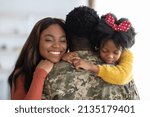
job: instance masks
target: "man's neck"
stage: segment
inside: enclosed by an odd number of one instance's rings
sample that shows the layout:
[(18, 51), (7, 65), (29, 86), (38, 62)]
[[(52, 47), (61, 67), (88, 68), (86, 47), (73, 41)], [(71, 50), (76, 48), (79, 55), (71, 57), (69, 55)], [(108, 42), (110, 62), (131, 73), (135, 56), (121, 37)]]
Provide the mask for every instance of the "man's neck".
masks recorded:
[(91, 51), (91, 49), (89, 48), (77, 47), (75, 48), (73, 48), (69, 51)]
[(73, 51), (83, 51), (81, 50), (86, 51), (91, 51), (91, 47), (88, 39), (84, 38), (75, 38), (73, 39), (72, 40), (72, 44), (70, 46), (70, 50)]

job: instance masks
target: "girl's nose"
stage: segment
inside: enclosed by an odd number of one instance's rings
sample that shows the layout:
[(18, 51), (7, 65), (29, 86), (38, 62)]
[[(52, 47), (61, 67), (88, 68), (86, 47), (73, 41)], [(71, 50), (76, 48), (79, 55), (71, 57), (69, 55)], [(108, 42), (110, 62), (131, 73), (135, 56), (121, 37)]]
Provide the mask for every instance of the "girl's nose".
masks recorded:
[(109, 58), (113, 59), (111, 58), (113, 58), (113, 54), (109, 54), (108, 57)]

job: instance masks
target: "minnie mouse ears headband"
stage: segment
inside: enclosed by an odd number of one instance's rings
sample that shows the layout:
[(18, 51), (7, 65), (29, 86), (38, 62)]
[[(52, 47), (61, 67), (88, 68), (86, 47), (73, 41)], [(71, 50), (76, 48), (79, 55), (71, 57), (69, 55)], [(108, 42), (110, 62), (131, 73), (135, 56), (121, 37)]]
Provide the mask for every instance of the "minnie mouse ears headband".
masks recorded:
[(105, 20), (108, 25), (114, 30), (120, 32), (126, 32), (130, 29), (131, 25), (129, 21), (127, 20), (124, 21), (119, 24), (120, 25), (115, 24), (115, 19), (111, 13), (107, 13), (109, 14), (106, 14)]

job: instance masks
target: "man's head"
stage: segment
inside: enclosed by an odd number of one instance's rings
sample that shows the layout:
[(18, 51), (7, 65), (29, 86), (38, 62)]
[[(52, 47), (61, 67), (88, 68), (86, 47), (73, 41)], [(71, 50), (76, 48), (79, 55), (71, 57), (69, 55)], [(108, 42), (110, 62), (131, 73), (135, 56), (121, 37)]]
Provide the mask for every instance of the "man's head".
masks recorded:
[[(71, 12), (70, 11), (66, 17), (66, 25), (67, 33), (66, 31), (67, 37), (69, 40), (69, 49), (72, 51), (77, 49), (78, 48), (80, 50), (87, 49), (91, 48), (89, 47), (89, 43), (92, 38), (91, 39), (91, 34), (93, 30), (96, 26), (98, 23), (99, 17), (96, 11), (95, 10), (90, 8), (86, 6), (75, 7)], [(77, 46), (79, 47), (76, 47)]]

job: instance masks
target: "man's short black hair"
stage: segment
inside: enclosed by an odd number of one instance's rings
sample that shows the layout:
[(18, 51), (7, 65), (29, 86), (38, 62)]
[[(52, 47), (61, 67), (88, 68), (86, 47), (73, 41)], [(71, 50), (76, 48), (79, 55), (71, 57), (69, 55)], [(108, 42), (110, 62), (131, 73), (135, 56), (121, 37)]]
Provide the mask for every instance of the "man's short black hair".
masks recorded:
[(80, 37), (90, 39), (90, 36), (93, 29), (98, 23), (99, 17), (96, 11), (93, 9), (86, 6), (81, 6), (74, 8), (71, 12), (70, 11), (66, 17), (66, 23), (65, 21), (67, 32), (66, 31), (68, 38), (69, 39), (75, 37)]

